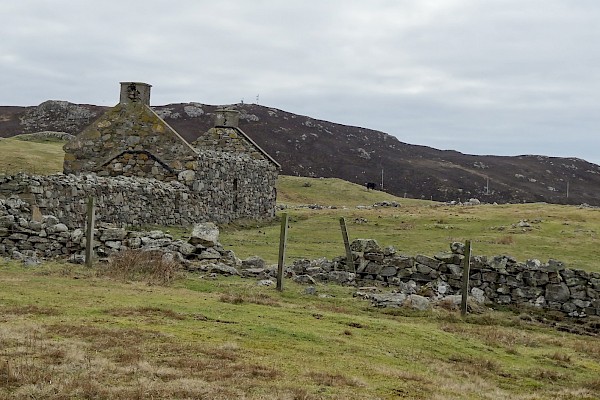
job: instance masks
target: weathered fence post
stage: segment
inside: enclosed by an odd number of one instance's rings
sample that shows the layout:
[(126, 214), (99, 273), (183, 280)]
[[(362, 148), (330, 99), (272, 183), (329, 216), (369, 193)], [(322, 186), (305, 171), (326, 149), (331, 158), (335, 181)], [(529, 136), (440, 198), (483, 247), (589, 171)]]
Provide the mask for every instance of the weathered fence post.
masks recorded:
[(87, 210), (87, 215), (86, 238), (85, 263), (87, 267), (91, 267), (93, 259), (93, 242), (95, 218), (95, 201), (93, 196), (88, 197)]
[(466, 239), (465, 243), (465, 247), (463, 265), (463, 278), (462, 287), (461, 310), (461, 315), (464, 316), (467, 314), (467, 303), (469, 291), (470, 262), (471, 248), (471, 241)]
[(277, 290), (282, 292), (283, 288), (283, 271), (285, 260), (285, 255), (287, 239), (288, 223), (288, 213), (282, 213), (281, 216), (280, 247), (279, 248), (278, 268), (277, 275)]
[(342, 234), (346, 253), (346, 263), (347, 267), (352, 266), (352, 272), (356, 273), (356, 269), (353, 258), (352, 253), (350, 246), (345, 219), (344, 217), (340, 217), (340, 221), (339, 219)]

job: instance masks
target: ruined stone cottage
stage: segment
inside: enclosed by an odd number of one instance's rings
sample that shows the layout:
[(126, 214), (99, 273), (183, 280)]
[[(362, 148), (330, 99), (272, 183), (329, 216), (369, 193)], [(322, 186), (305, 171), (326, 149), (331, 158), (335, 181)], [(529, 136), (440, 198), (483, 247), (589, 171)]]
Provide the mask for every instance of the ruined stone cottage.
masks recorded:
[(65, 145), (64, 174), (47, 177), (24, 177), (0, 183), (0, 196), (7, 186), (46, 213), (55, 215), (69, 225), (76, 226), (83, 222), (86, 197), (96, 196), (100, 221), (128, 224), (184, 225), (204, 221), (224, 223), (243, 218), (266, 219), (274, 217), (276, 194), (275, 185), (280, 165), (255, 143), (238, 127), (239, 113), (234, 110), (218, 110), (215, 114), (215, 127), (201, 134), (191, 145), (150, 108), (150, 84), (135, 82), (121, 82), (120, 102), (110, 109)]

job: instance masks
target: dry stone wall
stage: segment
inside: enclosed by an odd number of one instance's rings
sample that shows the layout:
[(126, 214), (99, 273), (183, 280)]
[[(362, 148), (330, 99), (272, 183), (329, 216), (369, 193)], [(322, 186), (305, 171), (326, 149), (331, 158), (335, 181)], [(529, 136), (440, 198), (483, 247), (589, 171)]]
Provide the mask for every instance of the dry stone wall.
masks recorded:
[[(157, 251), (163, 254), (168, 254), (191, 270), (215, 270), (220, 273), (237, 274), (236, 265), (241, 263), (231, 251), (225, 250), (218, 240), (218, 228), (211, 222), (196, 225), (189, 240), (174, 240), (172, 236), (161, 231), (133, 231), (111, 226), (101, 226), (94, 230), (93, 249), (96, 257), (101, 259), (125, 250)], [(31, 210), (29, 204), (17, 198), (11, 198), (6, 201), (0, 199), (0, 255), (22, 260), (27, 264), (39, 263), (39, 257), (48, 258), (67, 258), (72, 262), (83, 263), (86, 241), (84, 229), (79, 228), (71, 229), (52, 215), (41, 215), (38, 221), (28, 217)]]
[[(381, 248), (374, 239), (357, 239), (351, 245), (356, 273), (343, 256), (330, 260), (297, 260), (291, 267), (298, 280), (310, 283), (319, 282), (331, 282), (368, 287), (380, 285), (389, 286), (392, 292), (365, 296), (377, 306), (384, 307), (388, 306), (397, 307), (405, 305), (408, 300), (418, 299), (424, 302), (426, 298), (437, 301), (445, 299), (460, 300), (463, 270), (462, 264), (464, 244), (452, 243), (450, 252), (437, 254), (433, 257), (422, 255), (411, 256), (398, 253), (392, 246)], [(470, 294), (477, 302), (501, 305), (524, 305), (547, 310), (556, 310), (573, 317), (600, 316), (600, 273), (566, 268), (562, 262), (553, 260), (543, 263), (536, 259), (520, 262), (509, 256), (471, 256)]]
[(39, 209), (42, 214), (54, 215), (70, 228), (81, 227), (85, 220), (87, 197), (92, 196), (96, 198), (97, 221), (134, 226), (152, 224), (169, 226), (180, 225), (186, 226), (199, 222), (209, 221), (225, 223), (241, 218), (260, 219), (274, 218), (276, 194), (274, 189), (277, 173), (276, 168), (266, 161), (250, 163), (240, 155), (221, 155), (217, 158), (205, 154), (197, 159), (195, 169), (179, 173), (178, 180), (164, 182), (154, 179), (122, 176), (102, 177), (94, 174), (72, 175), (29, 176), (21, 174), (14, 176), (0, 176), (0, 198), (8, 198), (14, 195)]
[[(588, 315), (600, 315), (600, 273), (566, 268), (562, 262), (550, 259), (546, 264), (534, 259), (522, 263), (509, 256), (471, 256), (470, 287), (481, 290), (487, 301), (500, 305), (521, 304), (548, 309), (561, 311), (571, 316), (580, 317)], [(359, 278), (387, 282), (391, 285), (403, 285), (410, 281), (419, 287), (431, 289), (435, 293), (451, 294), (460, 291), (463, 273), (464, 245), (457, 243), (451, 244), (451, 252), (441, 253), (431, 257), (423, 255), (409, 256), (398, 254), (393, 247), (382, 248), (373, 240), (355, 240), (351, 245), (357, 268), (356, 272)], [(345, 258), (339, 258), (336, 262), (345, 264)]]

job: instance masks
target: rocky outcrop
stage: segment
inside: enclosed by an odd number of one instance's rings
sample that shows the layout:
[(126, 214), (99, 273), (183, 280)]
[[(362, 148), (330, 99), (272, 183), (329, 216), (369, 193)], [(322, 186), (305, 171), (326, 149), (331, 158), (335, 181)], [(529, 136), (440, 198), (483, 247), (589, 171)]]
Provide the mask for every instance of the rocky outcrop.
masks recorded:
[(74, 104), (66, 101), (48, 100), (35, 107), (29, 107), (20, 120), (24, 132), (32, 132), (50, 130), (65, 132), (72, 134), (78, 134), (82, 126), (88, 125), (95, 118), (99, 115), (98, 112), (99, 107)]

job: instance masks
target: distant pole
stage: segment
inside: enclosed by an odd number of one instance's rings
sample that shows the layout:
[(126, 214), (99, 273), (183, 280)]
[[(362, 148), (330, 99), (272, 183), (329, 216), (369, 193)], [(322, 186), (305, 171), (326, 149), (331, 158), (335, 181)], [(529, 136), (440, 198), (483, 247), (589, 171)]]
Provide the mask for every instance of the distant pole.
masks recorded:
[(278, 291), (283, 291), (283, 271), (285, 259), (286, 244), (287, 240), (288, 222), (288, 213), (282, 213), (281, 218), (280, 242), (279, 251), (278, 265), (277, 280), (277, 285), (276, 287)]
[(356, 273), (356, 268), (354, 262), (351, 249), (350, 247), (345, 218), (341, 217), (339, 221), (344, 243), (346, 255), (346, 263), (347, 267), (351, 267), (352, 272)]
[(381, 174), (381, 189), (383, 192), (384, 188), (384, 170), (382, 167)]
[(461, 306), (461, 315), (464, 316), (467, 314), (467, 304), (469, 289), (470, 262), (471, 248), (471, 241), (466, 239), (465, 244), (465, 253), (464, 255), (462, 291)]
[(567, 180), (566, 189), (566, 196), (568, 199), (569, 195), (569, 180)]
[(87, 267), (92, 267), (93, 255), (93, 241), (95, 218), (95, 204), (94, 197), (90, 196), (88, 199), (87, 208), (87, 217), (86, 238), (85, 259), (85, 263)]

